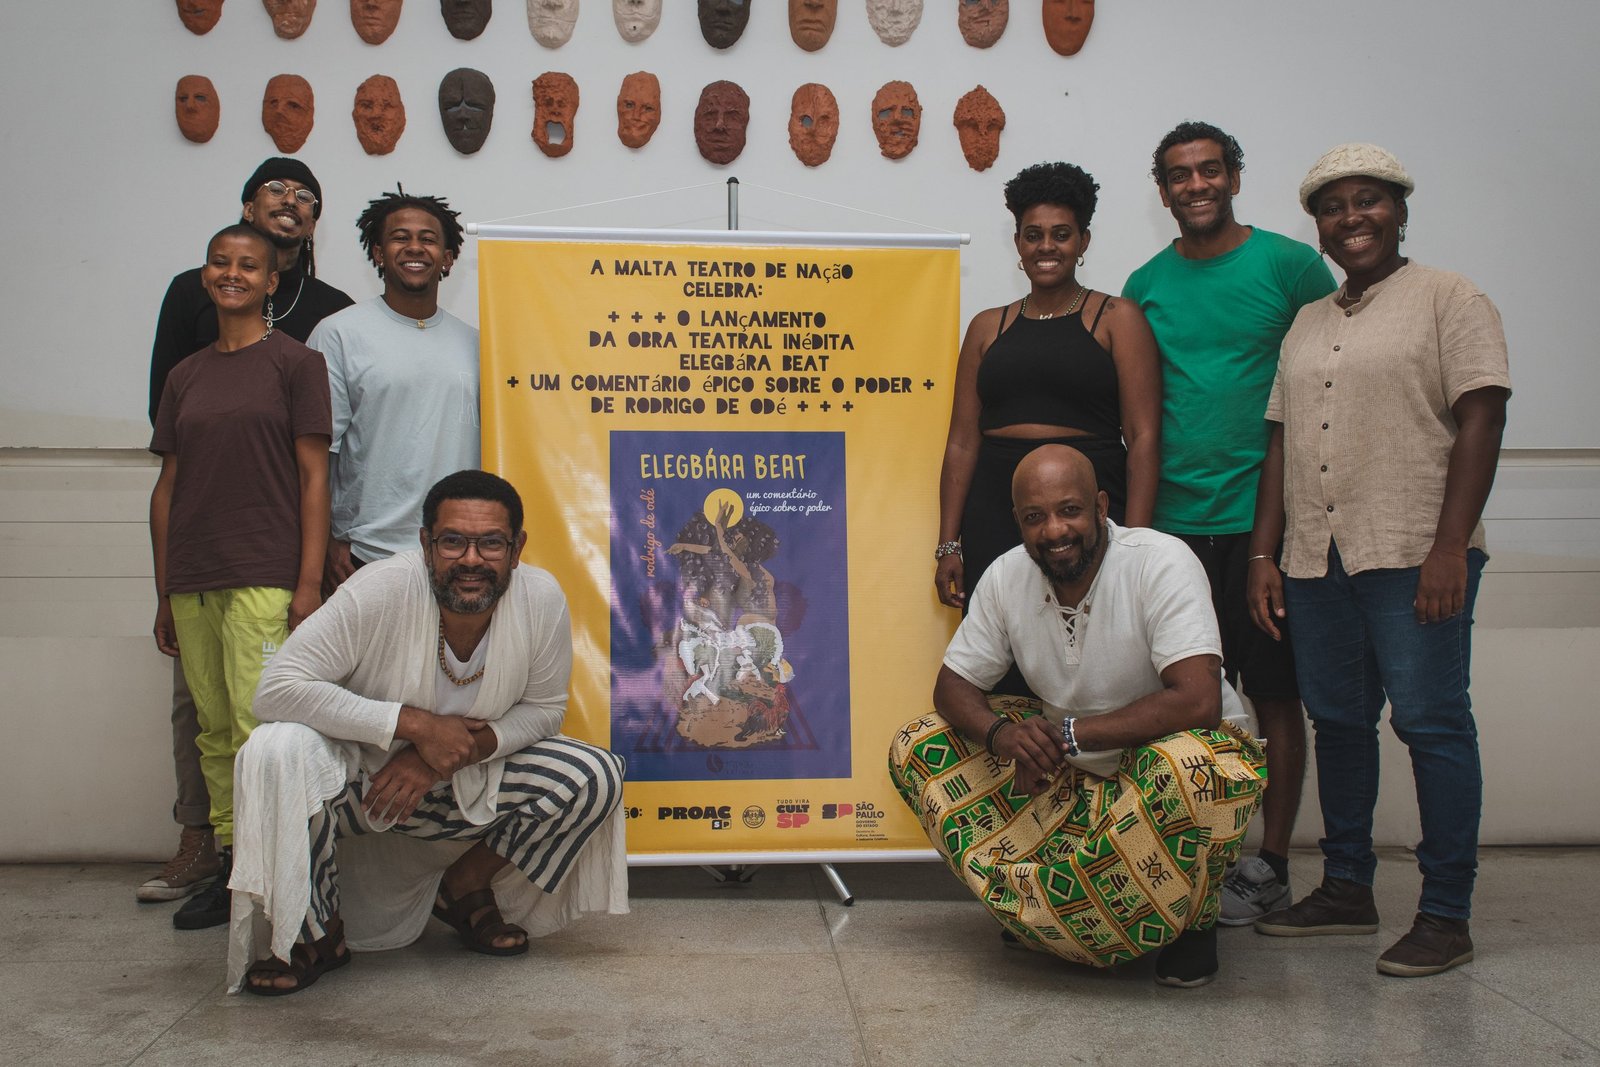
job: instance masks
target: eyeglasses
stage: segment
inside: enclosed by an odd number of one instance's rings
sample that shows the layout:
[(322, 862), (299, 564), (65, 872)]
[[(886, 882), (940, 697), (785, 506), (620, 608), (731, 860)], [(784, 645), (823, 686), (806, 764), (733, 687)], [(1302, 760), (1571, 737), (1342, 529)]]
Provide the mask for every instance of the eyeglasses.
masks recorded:
[(298, 203), (308, 207), (314, 207), (318, 202), (316, 197), (309, 189), (303, 188), (292, 189), (283, 182), (277, 180), (273, 180), (265, 183), (261, 188), (266, 190), (272, 196), (281, 198), (292, 193), (293, 197)]
[(475, 547), (480, 558), (489, 562), (499, 561), (507, 557), (510, 541), (504, 536), (495, 534), (472, 537), (451, 533), (430, 539), (432, 544), (442, 559), (457, 559), (463, 557), (469, 546)]

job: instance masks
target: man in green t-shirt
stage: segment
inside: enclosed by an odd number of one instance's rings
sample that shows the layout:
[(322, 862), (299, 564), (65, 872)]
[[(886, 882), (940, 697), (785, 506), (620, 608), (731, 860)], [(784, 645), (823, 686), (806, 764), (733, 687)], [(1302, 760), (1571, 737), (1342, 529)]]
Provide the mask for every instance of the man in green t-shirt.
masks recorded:
[(1225, 672), (1252, 699), (1267, 747), (1269, 782), (1263, 805), (1264, 837), (1259, 856), (1242, 861), (1223, 888), (1220, 923), (1243, 926), (1290, 899), (1286, 855), (1299, 802), (1305, 762), (1304, 720), (1288, 642), (1273, 642), (1249, 622), (1244, 593), (1257, 484), (1269, 436), (1264, 414), (1283, 338), (1300, 307), (1335, 290), (1334, 279), (1314, 249), (1298, 241), (1237, 222), (1231, 209), (1243, 166), (1242, 151), (1233, 137), (1206, 123), (1184, 122), (1164, 137), (1154, 153), (1152, 173), (1162, 201), (1177, 221), (1180, 236), (1131, 275), (1122, 292), (1143, 309), (1162, 352), (1163, 402), (1161, 470), (1153, 526), (1183, 539), (1206, 566), (1222, 636)]

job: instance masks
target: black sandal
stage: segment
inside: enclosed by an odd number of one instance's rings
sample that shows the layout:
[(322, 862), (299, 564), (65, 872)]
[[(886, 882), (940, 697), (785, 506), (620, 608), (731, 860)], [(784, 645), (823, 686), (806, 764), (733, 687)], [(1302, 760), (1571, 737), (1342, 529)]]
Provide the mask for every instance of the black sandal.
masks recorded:
[[(351, 962), (351, 954), (343, 939), (342, 923), (336, 919), (326, 935), (312, 942), (298, 942), (294, 945), (288, 963), (273, 956), (253, 963), (246, 971), (244, 990), (255, 995), (271, 997), (291, 995), (314, 985), (323, 974), (339, 969)], [(271, 984), (272, 980), (285, 975), (295, 978), (297, 984), (286, 988)], [(254, 985), (251, 978), (265, 978), (269, 984)]]
[[(492, 956), (506, 957), (524, 954), (528, 948), (527, 932), (519, 926), (505, 921), (498, 907), (491, 889), (486, 886), (456, 899), (441, 885), (432, 911), (433, 915), (456, 931), (464, 946), (473, 951)], [(519, 944), (504, 947), (495, 945), (492, 939), (509, 935), (521, 935), (523, 939)]]

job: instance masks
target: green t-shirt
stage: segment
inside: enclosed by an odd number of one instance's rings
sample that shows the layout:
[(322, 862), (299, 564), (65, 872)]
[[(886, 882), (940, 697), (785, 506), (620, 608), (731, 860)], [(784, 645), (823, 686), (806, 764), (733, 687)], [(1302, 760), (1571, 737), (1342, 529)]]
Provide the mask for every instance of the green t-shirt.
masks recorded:
[(1170, 245), (1130, 275), (1122, 294), (1138, 303), (1147, 317), (1163, 356), (1163, 403), (1160, 479), (1153, 526), (1168, 533), (1214, 535), (1245, 532), (1252, 527), (1257, 484), (1268, 437), (1264, 414), (1284, 336), (1301, 307), (1335, 290), (1333, 277), (1315, 250), (1304, 243), (1255, 227), (1243, 245), (1211, 259), (1186, 260)]

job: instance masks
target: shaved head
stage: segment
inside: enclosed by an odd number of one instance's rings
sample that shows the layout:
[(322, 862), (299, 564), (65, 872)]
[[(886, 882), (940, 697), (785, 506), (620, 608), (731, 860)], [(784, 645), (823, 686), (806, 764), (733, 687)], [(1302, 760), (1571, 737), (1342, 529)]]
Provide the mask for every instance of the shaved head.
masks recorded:
[(1098, 493), (1097, 479), (1092, 463), (1082, 452), (1063, 444), (1048, 444), (1033, 450), (1019, 464), (1014, 473), (1012, 491), (1014, 505), (1020, 506), (1024, 499), (1053, 498), (1072, 493), (1087, 501), (1093, 500)]

